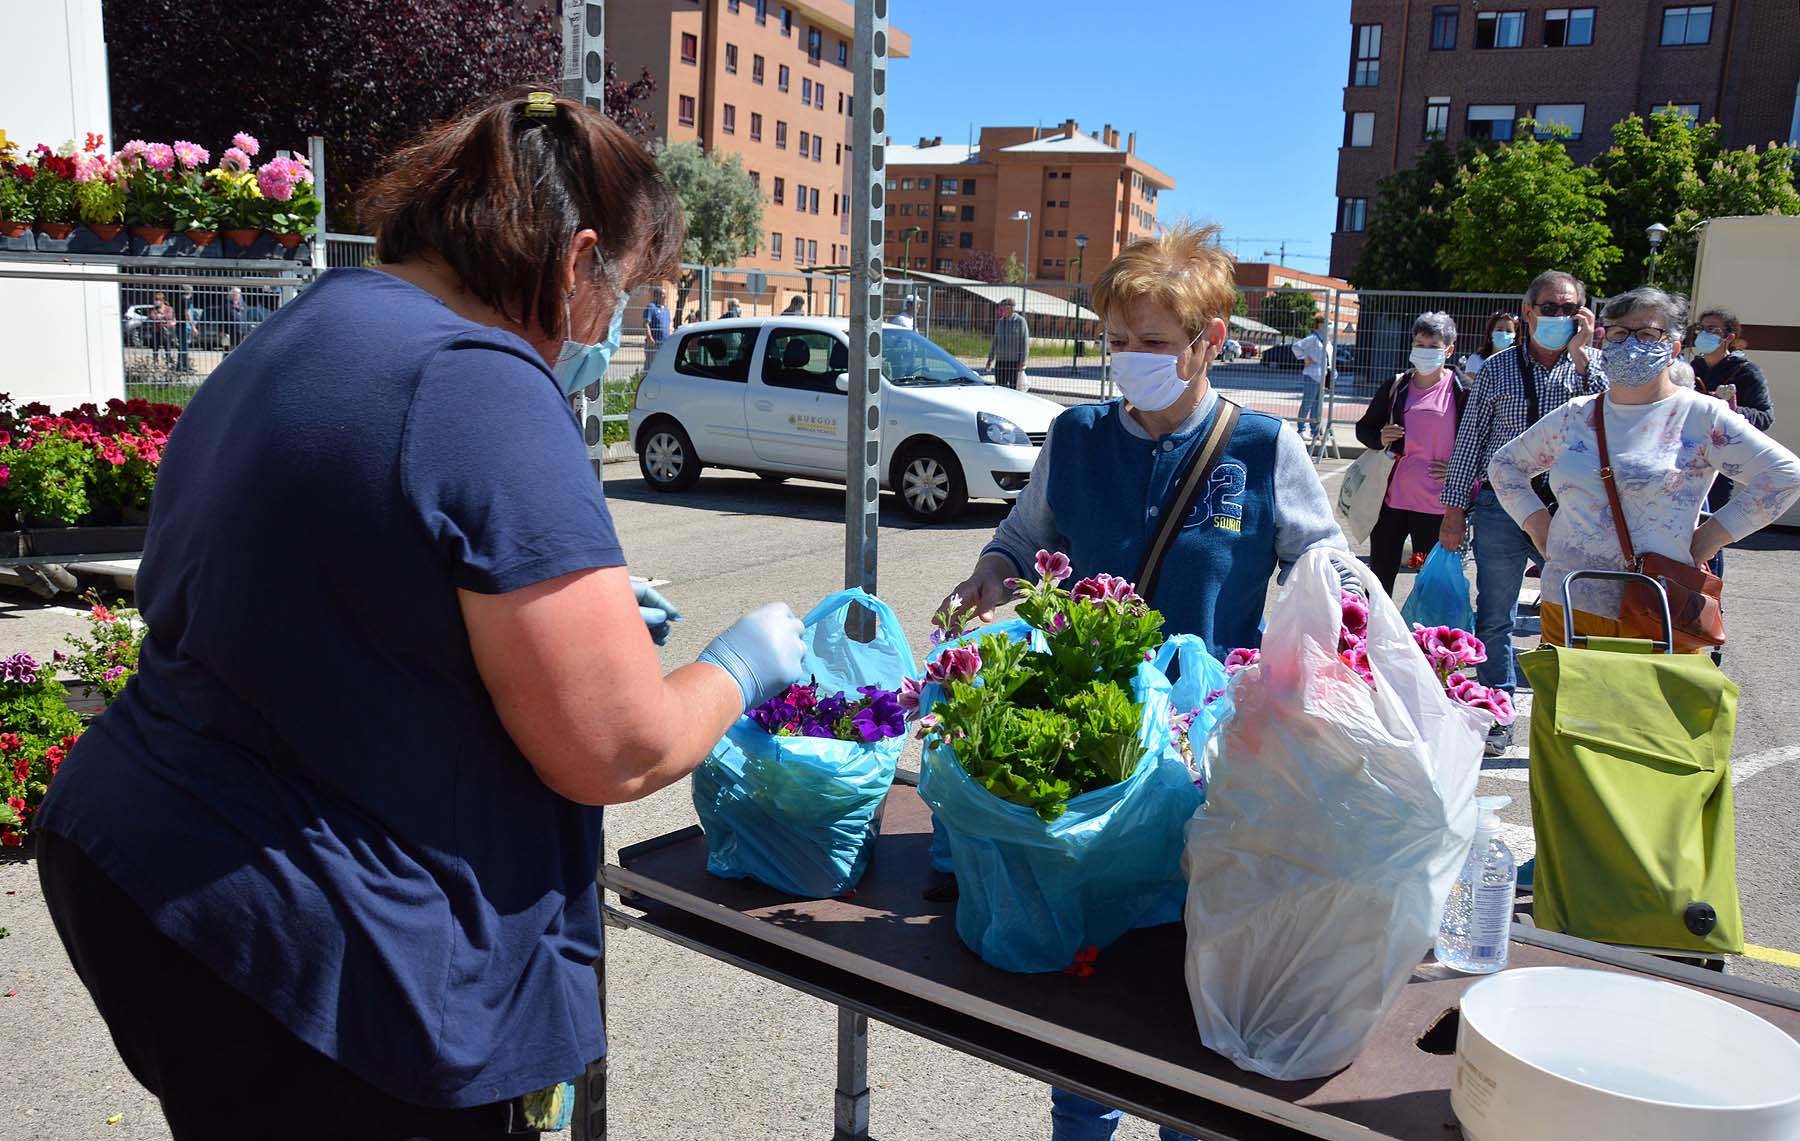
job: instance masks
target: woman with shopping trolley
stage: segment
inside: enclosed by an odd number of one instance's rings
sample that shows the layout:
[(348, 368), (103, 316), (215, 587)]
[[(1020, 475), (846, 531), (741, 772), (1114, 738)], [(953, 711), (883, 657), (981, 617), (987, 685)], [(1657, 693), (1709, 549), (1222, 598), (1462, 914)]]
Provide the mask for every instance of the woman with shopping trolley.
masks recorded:
[[(1633, 560), (1654, 554), (1702, 568), (1723, 548), (1775, 522), (1800, 496), (1800, 460), (1724, 402), (1675, 383), (1670, 370), (1680, 351), (1686, 300), (1646, 285), (1611, 299), (1600, 316), (1605, 329), (1602, 366), (1611, 385), (1607, 393), (1572, 399), (1496, 452), (1487, 471), (1497, 497), (1546, 558), (1542, 578), (1547, 590), (1540, 611), (1544, 640), (1562, 645), (1565, 626), (1560, 583), (1573, 570), (1634, 570)], [(1621, 617), (1626, 588), (1617, 581), (1591, 580), (1576, 582), (1570, 595), (1575, 634), (1604, 637), (1631, 636)], [(1702, 516), (1709, 488), (1721, 474), (1736, 483), (1735, 495), (1716, 514)], [(1553, 517), (1531, 488), (1532, 477), (1547, 472), (1560, 507)], [(1681, 638), (1691, 651), (1708, 648)]]

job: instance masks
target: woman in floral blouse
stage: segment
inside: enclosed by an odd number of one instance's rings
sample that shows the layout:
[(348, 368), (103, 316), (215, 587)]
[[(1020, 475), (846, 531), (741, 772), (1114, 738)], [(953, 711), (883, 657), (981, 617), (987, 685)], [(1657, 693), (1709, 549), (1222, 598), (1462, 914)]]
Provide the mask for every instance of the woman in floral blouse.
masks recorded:
[[(1776, 521), (1800, 496), (1800, 460), (1723, 402), (1674, 383), (1670, 367), (1679, 352), (1686, 307), (1684, 299), (1643, 286), (1611, 300), (1601, 315), (1606, 334), (1601, 365), (1611, 386), (1604, 394), (1573, 399), (1495, 453), (1488, 472), (1498, 498), (1547, 559), (1541, 578), (1557, 601), (1543, 600), (1540, 611), (1545, 640), (1560, 644), (1564, 627), (1559, 585), (1566, 574), (1583, 569), (1625, 570), (1625, 560), (1602, 480), (1593, 419), (1603, 399), (1609, 455), (1629, 534), (1638, 554), (1655, 553), (1704, 565), (1722, 548)], [(1623, 585), (1609, 580), (1578, 583), (1572, 597), (1578, 634), (1616, 637)], [(1700, 518), (1708, 490), (1720, 474), (1734, 481), (1737, 490), (1730, 503), (1712, 517)], [(1531, 488), (1531, 478), (1547, 471), (1560, 506), (1553, 518)]]

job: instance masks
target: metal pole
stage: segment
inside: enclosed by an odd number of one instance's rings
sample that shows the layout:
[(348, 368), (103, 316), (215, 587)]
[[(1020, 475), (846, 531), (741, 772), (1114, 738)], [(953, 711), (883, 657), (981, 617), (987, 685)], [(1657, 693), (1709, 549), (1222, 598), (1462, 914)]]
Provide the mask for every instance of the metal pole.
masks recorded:
[(840, 1007), (838, 1011), (838, 1059), (833, 1141), (868, 1141), (870, 1098), (867, 1082), (867, 1042), (868, 1024), (866, 1015)]
[[(885, 118), (888, 0), (855, 0), (853, 161), (849, 340), (850, 364), (848, 387), (845, 584), (875, 594), (877, 586), (877, 550), (881, 472), (880, 416), (885, 210)], [(851, 636), (870, 635), (867, 612), (853, 607)]]
[[(604, 0), (561, 0), (562, 54), (561, 66), (563, 95), (604, 113)], [(604, 480), (606, 444), (604, 438), (604, 392), (606, 381), (605, 376), (571, 397), (572, 410), (581, 425), (591, 464), (597, 479)]]
[(327, 197), (324, 138), (311, 135), (308, 140), (310, 164), (319, 205), (313, 238), (311, 263), (315, 276), (327, 268)]

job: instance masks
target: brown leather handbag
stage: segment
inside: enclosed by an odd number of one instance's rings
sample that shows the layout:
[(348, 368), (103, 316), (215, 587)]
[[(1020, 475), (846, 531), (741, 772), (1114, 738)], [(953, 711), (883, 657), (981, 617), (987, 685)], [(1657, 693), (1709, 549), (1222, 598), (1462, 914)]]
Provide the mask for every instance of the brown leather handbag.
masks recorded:
[[(1656, 553), (1637, 555), (1632, 544), (1612, 472), (1604, 421), (1605, 395), (1595, 400), (1595, 424), (1601, 476), (1628, 570), (1656, 579), (1666, 596), (1677, 652), (1700, 652), (1724, 645), (1726, 638), (1721, 606), (1722, 580), (1701, 567)], [(1663, 600), (1647, 583), (1633, 582), (1627, 586), (1618, 619), (1625, 635), (1660, 642), (1663, 630)]]

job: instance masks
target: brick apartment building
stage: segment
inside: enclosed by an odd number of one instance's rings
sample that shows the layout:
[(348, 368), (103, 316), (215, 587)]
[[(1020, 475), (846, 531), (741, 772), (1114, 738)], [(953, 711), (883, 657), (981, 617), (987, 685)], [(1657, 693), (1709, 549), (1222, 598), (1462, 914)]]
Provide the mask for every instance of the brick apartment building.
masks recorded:
[[(737, 263), (748, 268), (792, 270), (847, 262), (850, 248), (851, 119), (853, 78), (849, 63), (855, 11), (850, 0), (798, 0), (786, 4), (763, 0), (634, 0), (609, 6), (605, 50), (618, 75), (629, 80), (647, 68), (658, 88), (644, 105), (666, 142), (697, 141), (707, 150), (739, 154), (764, 194), (763, 242), (759, 251)], [(890, 26), (887, 45), (890, 58), (910, 55), (910, 36)]]
[[(953, 274), (958, 263), (976, 251), (990, 250), (1002, 265), (1015, 255), (1032, 281), (1088, 281), (1132, 239), (1156, 233), (1157, 193), (1174, 188), (1174, 180), (1135, 154), (1135, 132), (1123, 138), (1110, 126), (1086, 135), (1071, 118), (1057, 127), (982, 127), (975, 145), (945, 143), (941, 137), (921, 139), (916, 146), (889, 144), (887, 154), (886, 260), (893, 267), (910, 258), (910, 269)], [(1021, 209), (1032, 214), (1028, 223), (1012, 219)], [(1078, 250), (1076, 235), (1087, 234), (1085, 251)], [(1027, 226), (1030, 232), (1028, 265), (1026, 243)]]
[(1262, 301), (1270, 292), (1285, 289), (1297, 289), (1313, 292), (1319, 299), (1321, 314), (1330, 319), (1334, 315), (1326, 309), (1327, 291), (1335, 291), (1337, 296), (1334, 332), (1334, 339), (1347, 342), (1355, 341), (1360, 312), (1358, 296), (1349, 282), (1340, 278), (1295, 269), (1279, 264), (1255, 262), (1241, 262), (1236, 265), (1235, 284), (1244, 294), (1246, 317), (1260, 322)]
[(1552, 7), (1523, 0), (1435, 3), (1424, 0), (1351, 0), (1352, 35), (1337, 182), (1339, 205), (1330, 266), (1333, 276), (1352, 276), (1380, 179), (1411, 164), (1430, 139), (1512, 138), (1517, 117), (1564, 124), (1573, 132), (1566, 145), (1577, 162), (1587, 161), (1610, 146), (1610, 126), (1623, 118), (1673, 104), (1698, 117), (1718, 120), (1728, 146), (1761, 145), (1800, 136), (1800, 4), (1793, 0), (1722, 0), (1708, 4), (1673, 4), (1642, 0), (1592, 0), (1586, 5)]

